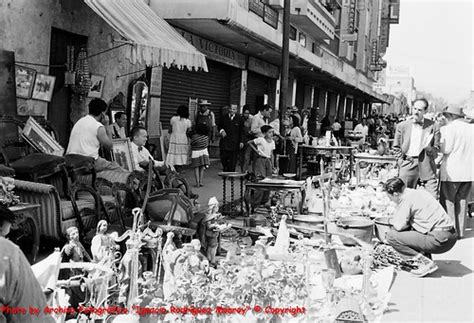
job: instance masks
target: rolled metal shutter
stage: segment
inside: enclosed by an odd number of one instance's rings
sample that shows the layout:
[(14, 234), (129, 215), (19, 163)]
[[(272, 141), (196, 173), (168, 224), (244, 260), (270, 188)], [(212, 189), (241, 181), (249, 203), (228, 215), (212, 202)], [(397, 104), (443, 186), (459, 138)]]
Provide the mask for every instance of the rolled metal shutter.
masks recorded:
[(246, 103), (250, 106), (252, 115), (259, 111), (259, 109), (263, 102), (261, 102), (257, 99), (260, 97), (263, 97), (264, 94), (268, 94), (268, 83), (269, 79), (265, 76), (249, 71), (247, 78), (247, 86)]
[(182, 104), (188, 106), (190, 97), (195, 98), (206, 99), (212, 103), (210, 109), (214, 112), (217, 125), (219, 121), (222, 107), (229, 105), (230, 99), (230, 74), (232, 67), (213, 61), (209, 60), (207, 61), (209, 72), (180, 70), (176, 68), (163, 69), (162, 94), (160, 120), (164, 129), (168, 128), (171, 117), (175, 115), (178, 106)]

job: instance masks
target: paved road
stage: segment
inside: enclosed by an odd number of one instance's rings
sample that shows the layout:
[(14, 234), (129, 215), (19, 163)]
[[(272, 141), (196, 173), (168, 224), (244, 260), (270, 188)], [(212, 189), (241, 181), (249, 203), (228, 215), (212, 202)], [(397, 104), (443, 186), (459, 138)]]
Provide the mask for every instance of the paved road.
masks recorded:
[[(389, 310), (383, 317), (383, 322), (474, 322), (474, 300), (473, 296), (474, 286), (473, 264), (474, 240), (474, 219), (470, 218), (467, 223), (468, 230), (464, 239), (459, 241), (452, 250), (445, 254), (433, 256), (440, 269), (429, 277), (417, 278), (405, 272), (399, 273), (392, 287), (392, 295)], [(217, 174), (222, 170), (220, 162), (214, 162), (204, 175), (204, 187), (198, 188), (193, 187), (193, 191), (200, 195), (199, 200), (202, 206), (206, 205), (209, 198), (215, 195), (221, 202), (222, 198), (222, 181)], [(195, 185), (192, 169), (185, 169), (186, 177), (191, 185)]]

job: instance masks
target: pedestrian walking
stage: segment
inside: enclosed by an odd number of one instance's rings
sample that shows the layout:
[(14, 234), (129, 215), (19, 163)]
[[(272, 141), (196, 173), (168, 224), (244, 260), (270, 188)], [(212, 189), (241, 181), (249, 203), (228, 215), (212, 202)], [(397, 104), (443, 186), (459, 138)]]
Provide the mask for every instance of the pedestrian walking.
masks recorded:
[(204, 170), (209, 167), (210, 163), (209, 155), (208, 150), (209, 140), (208, 133), (209, 135), (209, 130), (207, 126), (203, 124), (197, 124), (195, 128), (195, 132), (191, 139), (191, 147), (192, 151), (191, 158), (192, 162), (191, 165), (194, 169), (194, 173), (196, 182), (196, 187), (204, 186), (202, 182), (203, 178)]
[(170, 143), (166, 160), (166, 165), (171, 165), (175, 167), (176, 171), (182, 172), (182, 166), (189, 164), (189, 153), (190, 147), (189, 143), (188, 134), (191, 128), (191, 122), (189, 119), (189, 111), (188, 107), (184, 105), (180, 105), (177, 110), (177, 115), (172, 117), (170, 121), (171, 126), (169, 130), (171, 134), (170, 139)]
[(440, 148), (443, 155), (440, 171), (440, 201), (444, 208), (455, 224), (459, 238), (463, 238), (465, 229), (465, 220), (468, 209), (468, 203), (467, 199), (471, 189), (471, 184), (474, 179), (473, 163), (474, 147), (474, 124), (467, 123), (463, 118), (464, 114), (461, 108), (457, 107), (449, 107), (443, 113), (448, 123), (440, 128), (441, 137)]
[(219, 143), (220, 149), (220, 157), (224, 172), (234, 172), (235, 170), (240, 151), (243, 148), (245, 136), (244, 131), (244, 122), (242, 116), (237, 113), (237, 105), (231, 105), (228, 113), (222, 116), (220, 121), (219, 132), (221, 139)]

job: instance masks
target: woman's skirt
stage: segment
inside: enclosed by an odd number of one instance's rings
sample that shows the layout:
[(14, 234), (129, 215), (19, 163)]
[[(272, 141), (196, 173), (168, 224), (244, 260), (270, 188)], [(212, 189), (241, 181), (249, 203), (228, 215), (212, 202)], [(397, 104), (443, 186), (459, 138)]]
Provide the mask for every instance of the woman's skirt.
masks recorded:
[(191, 165), (192, 167), (209, 166), (210, 164), (208, 149), (206, 147), (205, 149), (199, 150), (193, 150), (191, 156)]

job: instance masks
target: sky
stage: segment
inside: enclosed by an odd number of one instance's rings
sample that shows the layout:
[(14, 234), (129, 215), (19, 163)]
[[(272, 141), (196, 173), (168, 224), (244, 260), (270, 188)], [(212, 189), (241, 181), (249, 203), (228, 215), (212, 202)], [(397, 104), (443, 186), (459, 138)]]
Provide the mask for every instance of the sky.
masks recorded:
[(468, 98), (470, 92), (474, 87), (474, 66), (472, 60), (474, 51), (473, 32), (474, 0), (401, 0), (400, 9), (400, 20), (398, 25), (391, 25), (389, 44), (384, 60), (390, 65), (409, 65), (414, 79), (416, 89), (431, 93), (435, 97), (443, 97), (449, 104), (454, 104)]

